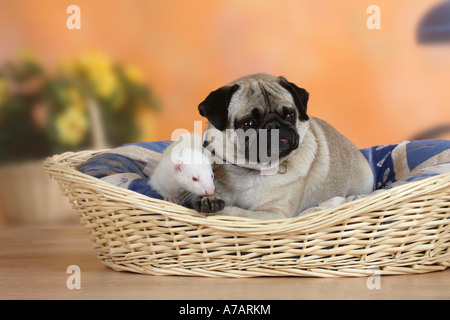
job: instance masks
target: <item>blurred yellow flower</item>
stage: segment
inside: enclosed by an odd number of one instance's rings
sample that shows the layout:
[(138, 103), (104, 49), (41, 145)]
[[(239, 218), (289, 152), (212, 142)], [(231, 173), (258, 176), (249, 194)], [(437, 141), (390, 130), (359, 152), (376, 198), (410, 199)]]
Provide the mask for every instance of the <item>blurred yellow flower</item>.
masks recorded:
[(89, 125), (88, 120), (83, 111), (77, 108), (69, 108), (57, 116), (55, 123), (55, 127), (59, 141), (64, 144), (68, 146), (74, 147), (80, 144), (85, 136)]
[[(98, 51), (89, 51), (57, 61), (57, 68), (51, 72), (40, 62), (32, 51), (22, 49), (11, 63), (0, 68), (0, 139), (3, 147), (3, 141), (7, 142), (6, 148), (12, 152), (0, 152), (0, 161), (10, 158), (19, 144), (21, 150), (29, 147), (28, 127), (43, 134), (36, 137), (38, 148), (44, 156), (51, 152), (57, 153), (65, 151), (89, 147), (89, 144), (102, 145), (119, 145), (140, 139), (138, 134), (149, 139), (154, 136), (157, 120), (154, 111), (158, 107), (151, 91), (145, 83), (144, 73), (132, 63), (126, 64), (113, 60), (105, 53)], [(35, 157), (34, 149), (30, 154), (24, 154), (24, 158)], [(16, 135), (18, 127), (25, 129)], [(3, 127), (10, 131), (5, 132)]]
[(99, 74), (103, 74), (112, 72), (113, 64), (109, 58), (105, 54), (98, 52), (92, 51), (94, 52), (87, 52), (81, 55), (78, 61), (81, 68), (85, 71), (88, 78), (96, 78)]
[(91, 76), (90, 82), (93, 86), (95, 93), (100, 97), (105, 99), (111, 97), (114, 92), (118, 90), (119, 84), (117, 77), (112, 71), (109, 72), (99, 73), (92, 77)]
[(114, 65), (110, 59), (105, 54), (93, 51), (95, 52), (87, 52), (81, 55), (78, 61), (79, 68), (93, 88), (95, 94), (104, 99), (111, 98), (113, 94), (119, 90), (119, 81), (116, 74), (115, 75)]
[(0, 108), (8, 98), (7, 82), (5, 78), (4, 77), (0, 77)]
[(137, 84), (141, 84), (143, 81), (143, 75), (140, 70), (133, 66), (126, 66), (124, 67), (123, 68), (123, 72), (126, 79), (133, 83)]
[(69, 108), (74, 108), (81, 111), (85, 110), (86, 104), (84, 99), (79, 90), (78, 90), (74, 87), (70, 87), (63, 91), (63, 97), (65, 101), (67, 101)]

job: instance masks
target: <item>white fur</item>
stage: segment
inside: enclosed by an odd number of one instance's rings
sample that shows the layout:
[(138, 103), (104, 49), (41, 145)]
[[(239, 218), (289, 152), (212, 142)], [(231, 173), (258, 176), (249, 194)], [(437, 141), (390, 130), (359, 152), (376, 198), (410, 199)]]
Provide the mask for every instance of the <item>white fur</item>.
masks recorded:
[(167, 200), (176, 203), (181, 204), (189, 194), (193, 194), (201, 196), (214, 194), (214, 187), (212, 167), (209, 158), (202, 152), (202, 138), (193, 134), (189, 134), (183, 136), (172, 144), (164, 151), (154, 172), (151, 177), (150, 183), (151, 187)]

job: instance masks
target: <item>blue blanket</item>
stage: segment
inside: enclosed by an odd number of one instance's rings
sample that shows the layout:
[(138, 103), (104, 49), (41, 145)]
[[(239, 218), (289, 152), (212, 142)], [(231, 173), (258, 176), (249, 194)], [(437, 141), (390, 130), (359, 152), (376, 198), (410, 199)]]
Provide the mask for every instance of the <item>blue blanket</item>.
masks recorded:
[(374, 190), (387, 188), (392, 186), (396, 182), (409, 182), (435, 175), (442, 173), (448, 172), (446, 168), (450, 165), (450, 140), (436, 140), (405, 141), (399, 144), (391, 145), (382, 145), (360, 150), (366, 158), (371, 166), (374, 176)]
[(158, 199), (164, 198), (156, 192), (150, 187), (149, 182), (150, 176), (146, 169), (150, 159), (154, 157), (156, 153), (162, 153), (166, 147), (170, 145), (172, 141), (159, 141), (155, 142), (146, 142), (127, 144), (98, 155), (94, 156), (78, 167), (78, 171), (94, 177), (98, 178), (115, 185), (124, 188)]
[[(443, 173), (450, 172), (450, 140), (422, 140), (420, 141), (407, 141), (393, 145), (382, 145), (360, 150), (366, 158), (371, 166), (374, 176), (374, 190), (389, 188), (400, 183), (405, 183)], [(77, 169), (81, 172), (93, 176), (120, 187), (125, 188), (158, 199), (162, 199), (161, 195), (152, 190), (148, 182), (150, 177), (151, 167), (156, 164), (150, 160), (164, 151), (166, 147), (170, 145), (171, 141), (159, 141), (155, 142), (146, 142), (127, 144), (92, 157)]]

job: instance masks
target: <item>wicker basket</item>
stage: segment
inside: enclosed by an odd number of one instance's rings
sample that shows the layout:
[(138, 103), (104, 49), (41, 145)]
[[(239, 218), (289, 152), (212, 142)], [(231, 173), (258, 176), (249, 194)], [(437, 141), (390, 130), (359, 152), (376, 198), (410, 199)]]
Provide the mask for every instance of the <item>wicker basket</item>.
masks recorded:
[(266, 221), (260, 221), (243, 218), (219, 216), (204, 217), (192, 210), (167, 202), (151, 198), (110, 184), (77, 171), (76, 167), (100, 151), (86, 151), (75, 153), (67, 153), (49, 158), (44, 162), (45, 171), (56, 179), (63, 191), (79, 214), (103, 263), (115, 270), (158, 275), (178, 275), (222, 277), (291, 276), (335, 277), (348, 276), (371, 276), (376, 269), (379, 274), (399, 274), (422, 273), (446, 269), (450, 264), (450, 174), (444, 174), (401, 186), (330, 209), (295, 218)]

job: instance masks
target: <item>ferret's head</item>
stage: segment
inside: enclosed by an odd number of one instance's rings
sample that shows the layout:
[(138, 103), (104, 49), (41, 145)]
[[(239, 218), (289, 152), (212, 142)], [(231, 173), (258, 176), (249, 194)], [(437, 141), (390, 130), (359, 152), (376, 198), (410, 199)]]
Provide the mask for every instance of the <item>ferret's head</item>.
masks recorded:
[(213, 179), (214, 179), (211, 163), (207, 157), (199, 150), (187, 149), (187, 151), (182, 153), (182, 156), (177, 159), (173, 164), (173, 170), (175, 178), (182, 187), (186, 190), (200, 196), (208, 195), (212, 195), (215, 190)]

